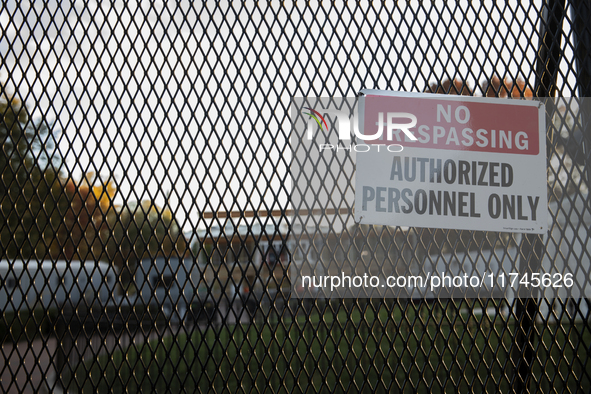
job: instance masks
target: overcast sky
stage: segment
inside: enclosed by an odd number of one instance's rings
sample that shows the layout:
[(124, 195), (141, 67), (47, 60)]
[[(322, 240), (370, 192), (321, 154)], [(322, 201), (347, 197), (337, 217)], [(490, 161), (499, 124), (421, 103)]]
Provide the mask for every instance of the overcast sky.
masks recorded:
[(151, 199), (163, 206), (167, 190), (171, 190), (170, 203), (186, 229), (201, 224), (197, 210), (277, 209), (286, 206), (287, 193), (279, 177), (288, 171), (289, 152), (286, 148), (290, 127), (288, 108), (291, 96), (352, 96), (363, 88), (420, 91), (443, 76), (461, 77), (475, 87), (481, 76), (497, 74), (526, 78), (533, 84), (530, 65), (536, 49), (539, 0), (523, 9), (517, 0), (486, 18), (488, 7), (466, 2), (430, 5), (393, 9), (386, 7), (368, 11), (365, 5), (348, 12), (338, 5), (328, 13), (320, 11), (313, 1), (310, 8), (284, 8), (260, 2), (256, 9), (239, 1), (229, 8), (226, 3), (174, 2), (29, 2), (24, 4), (7, 1), (0, 13), (0, 78), (15, 86), (38, 115), (43, 114), (62, 131), (59, 145), (67, 167), (76, 176), (88, 171), (115, 176), (120, 192), (116, 201)]

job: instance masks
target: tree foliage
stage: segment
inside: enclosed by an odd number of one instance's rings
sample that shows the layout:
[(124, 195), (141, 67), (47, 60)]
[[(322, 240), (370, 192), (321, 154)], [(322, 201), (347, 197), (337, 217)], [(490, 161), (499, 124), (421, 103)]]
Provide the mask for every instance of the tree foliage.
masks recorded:
[(121, 267), (133, 267), (138, 260), (159, 255), (170, 256), (183, 256), (187, 247), (181, 228), (170, 210), (159, 207), (152, 201), (128, 202), (116, 205), (114, 200), (118, 190), (113, 178), (104, 179), (91, 172), (76, 180), (59, 173), (62, 161), (56, 148), (56, 132), (51, 125), (43, 121), (32, 122), (29, 110), (17, 96), (7, 94), (0, 84), (0, 142), (2, 146), (0, 153), (0, 236), (0, 258), (12, 258), (61, 259), (87, 261), (106, 261)]
[[(514, 81), (507, 77), (502, 79), (495, 75), (489, 79), (480, 82), (479, 87), (482, 93), (485, 97), (516, 98), (532, 98), (533, 94), (532, 90), (526, 86), (526, 82), (520, 78)], [(475, 94), (476, 90), (469, 86), (468, 82), (457, 78), (452, 80), (448, 79), (444, 79), (441, 83), (431, 83), (424, 91), (430, 93), (456, 95), (464, 95), (469, 96)]]
[(138, 203), (134, 201), (118, 206), (113, 201), (118, 188), (112, 179), (104, 180), (91, 173), (78, 182), (71, 179), (64, 183), (68, 204), (64, 214), (63, 227), (58, 233), (58, 245), (64, 259), (101, 260), (110, 262), (121, 268), (127, 266), (133, 267), (137, 261), (143, 258), (161, 256), (182, 256), (186, 253), (187, 245), (181, 229), (172, 212), (168, 209), (163, 209), (147, 199)]
[(58, 170), (61, 161), (57, 155), (51, 125), (43, 121), (33, 122), (27, 108), (16, 95), (9, 95), (1, 84), (0, 87), (0, 142), (2, 146), (0, 153), (0, 253), (2, 257), (45, 258), (49, 253), (47, 240), (54, 238), (55, 230), (50, 224), (60, 217), (57, 207), (61, 191)]

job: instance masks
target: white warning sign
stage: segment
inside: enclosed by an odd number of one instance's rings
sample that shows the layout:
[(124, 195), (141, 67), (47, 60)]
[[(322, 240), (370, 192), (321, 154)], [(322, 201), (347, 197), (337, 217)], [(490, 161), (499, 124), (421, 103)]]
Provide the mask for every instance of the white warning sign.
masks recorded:
[[(545, 125), (545, 112), (543, 104), (537, 101), (372, 91), (364, 91), (364, 96), (359, 101), (359, 129), (365, 144), (376, 146), (371, 154), (358, 154), (356, 166), (355, 210), (356, 221), (365, 224), (375, 224), (441, 228), (532, 233), (545, 233), (547, 229), (547, 199)], [(389, 145), (403, 146), (402, 150), (387, 149)]]

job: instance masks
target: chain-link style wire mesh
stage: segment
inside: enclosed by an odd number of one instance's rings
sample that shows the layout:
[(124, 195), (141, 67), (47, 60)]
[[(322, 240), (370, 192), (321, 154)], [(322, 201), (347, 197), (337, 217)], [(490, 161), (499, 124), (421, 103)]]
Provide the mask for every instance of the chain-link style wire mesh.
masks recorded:
[[(130, 2), (4, 2), (0, 8), (0, 140), (0, 215), (1, 255), (0, 385), (2, 392), (562, 392), (583, 392), (591, 385), (589, 299), (463, 300), (293, 299), (287, 273), (291, 259), (290, 101), (292, 97), (353, 97), (362, 89), (375, 89), (510, 97), (590, 96), (590, 5), (587, 0), (524, 2), (324, 3)], [(516, 249), (519, 263), (534, 267), (543, 260), (583, 266), (589, 263), (589, 220), (590, 145), (589, 120), (572, 111), (549, 106), (547, 139), (550, 230), (546, 237), (485, 232), (375, 226), (343, 227), (352, 217), (352, 202), (321, 213), (318, 220), (344, 229), (310, 236), (308, 258), (383, 261), (417, 264), (448, 254), (502, 255)]]

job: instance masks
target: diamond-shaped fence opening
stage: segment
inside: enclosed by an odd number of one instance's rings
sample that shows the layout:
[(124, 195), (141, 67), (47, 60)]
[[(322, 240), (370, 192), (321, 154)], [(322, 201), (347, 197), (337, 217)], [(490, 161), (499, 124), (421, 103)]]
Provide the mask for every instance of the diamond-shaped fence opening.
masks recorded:
[[(32, 3), (6, 2), (0, 9), (0, 196), (0, 391), (8, 392), (576, 392), (591, 385), (590, 216), (589, 198), (591, 141), (589, 103), (581, 99), (591, 95), (591, 7), (586, 0), (528, 2), (275, 3), (229, 2)], [(308, 115), (289, 113), (297, 99), (344, 108), (364, 89), (508, 98), (545, 98), (547, 136), (548, 235), (361, 224), (354, 218), (355, 161), (352, 156), (320, 155), (293, 134), (294, 123), (308, 121)], [(535, 279), (556, 290), (554, 298), (535, 293), (455, 299), (436, 297), (380, 297), (361, 291), (353, 297), (323, 297), (318, 282), (337, 269), (343, 277), (409, 272), (403, 286), (440, 271), (486, 278), (493, 266), (507, 283), (529, 281), (540, 268), (551, 274)], [(299, 285), (292, 275), (299, 270), (310, 276), (310, 286)], [(337, 133), (336, 125), (321, 126), (320, 139)]]

